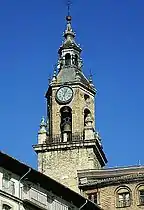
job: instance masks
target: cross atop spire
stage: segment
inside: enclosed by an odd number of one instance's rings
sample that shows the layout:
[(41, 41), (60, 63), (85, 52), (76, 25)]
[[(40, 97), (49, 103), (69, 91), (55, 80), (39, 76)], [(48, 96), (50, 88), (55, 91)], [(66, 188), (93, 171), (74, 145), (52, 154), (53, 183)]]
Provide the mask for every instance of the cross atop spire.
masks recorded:
[(71, 0), (67, 0), (67, 6), (68, 12), (68, 16), (70, 16), (70, 7), (72, 3)]

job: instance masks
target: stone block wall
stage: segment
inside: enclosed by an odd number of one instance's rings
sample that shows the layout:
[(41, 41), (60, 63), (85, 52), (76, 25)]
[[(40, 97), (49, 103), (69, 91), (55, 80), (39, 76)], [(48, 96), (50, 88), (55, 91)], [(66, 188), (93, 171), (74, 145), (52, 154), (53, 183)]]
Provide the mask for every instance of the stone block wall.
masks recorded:
[(43, 153), (39, 153), (38, 156), (38, 170), (43, 173), (47, 175), (61, 183), (69, 187), (75, 191), (79, 192), (78, 185), (77, 174), (77, 170), (84, 169), (99, 169), (102, 167), (101, 166), (95, 155), (93, 151), (93, 148), (77, 148), (73, 149), (57, 151), (51, 151)]
[[(106, 187), (102, 187), (98, 189), (96, 189), (94, 190), (99, 192), (99, 193), (98, 203), (102, 209), (107, 210), (119, 210), (117, 209), (126, 210), (144, 210), (144, 205), (140, 205), (139, 197), (139, 193), (138, 188), (141, 184), (144, 186), (144, 181), (143, 183), (135, 182), (131, 182), (133, 183), (129, 183), (118, 185), (111, 185)], [(117, 202), (118, 202), (117, 197), (117, 190), (120, 188), (125, 188), (129, 189), (130, 193), (130, 206), (128, 207), (118, 207)], [(87, 196), (86, 195), (91, 193), (93, 191), (89, 190), (84, 192), (83, 191), (83, 195)]]
[[(51, 109), (52, 113), (52, 117), (51, 121), (52, 125), (52, 134), (55, 135), (60, 134), (60, 126), (61, 118), (60, 109), (64, 106), (69, 106), (72, 110), (72, 133), (82, 133), (84, 129), (84, 109), (87, 108), (91, 111), (91, 113), (93, 121), (93, 128), (95, 128), (95, 114), (94, 99), (94, 95), (93, 95), (89, 92), (83, 89), (83, 88), (73, 86), (73, 97), (72, 101), (69, 104), (63, 105), (58, 104), (55, 98), (58, 87), (53, 89), (52, 94), (52, 105)], [(90, 97), (88, 101), (85, 100), (84, 97), (85, 94), (89, 95)]]

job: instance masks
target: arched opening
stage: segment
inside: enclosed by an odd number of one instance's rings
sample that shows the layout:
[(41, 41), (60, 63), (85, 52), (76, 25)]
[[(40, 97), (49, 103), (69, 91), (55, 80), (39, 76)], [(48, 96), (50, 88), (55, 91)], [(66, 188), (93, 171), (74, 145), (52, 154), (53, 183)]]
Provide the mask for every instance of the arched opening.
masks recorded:
[(86, 103), (89, 103), (90, 101), (90, 96), (86, 94), (84, 94), (84, 98)]
[(71, 141), (72, 139), (72, 111), (70, 107), (66, 106), (62, 107), (60, 111), (61, 113), (61, 123), (60, 125), (61, 129), (62, 141), (64, 142)]
[(2, 209), (3, 210), (11, 210), (11, 207), (9, 205), (5, 204), (3, 204)]
[(84, 111), (84, 126), (88, 125), (87, 124), (88, 117), (89, 118), (91, 118), (91, 114), (90, 110), (86, 108)]
[(79, 55), (75, 54), (75, 65), (78, 66), (78, 56)]
[(85, 108), (84, 113), (84, 130), (83, 131), (84, 135), (84, 139), (89, 140), (90, 139), (94, 139), (94, 132), (93, 123), (92, 125), (93, 121), (90, 110), (87, 108)]
[(122, 186), (118, 188), (115, 193), (116, 193), (116, 206), (120, 208), (122, 208), (129, 207), (131, 204), (131, 193), (130, 189), (126, 186)]
[(136, 193), (138, 202), (138, 205), (142, 205), (143, 207), (144, 203), (144, 183), (142, 183), (138, 185), (136, 189)]
[(71, 56), (68, 52), (65, 56), (65, 64), (66, 66), (70, 66), (71, 64)]

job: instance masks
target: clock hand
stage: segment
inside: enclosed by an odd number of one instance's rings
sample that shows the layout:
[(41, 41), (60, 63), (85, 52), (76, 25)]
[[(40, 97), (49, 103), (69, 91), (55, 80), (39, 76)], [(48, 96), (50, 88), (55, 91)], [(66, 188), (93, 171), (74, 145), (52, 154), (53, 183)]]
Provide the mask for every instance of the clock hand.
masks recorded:
[(64, 92), (64, 98), (67, 92), (67, 88)]
[(65, 99), (65, 91), (66, 93), (65, 89), (62, 93), (63, 102)]

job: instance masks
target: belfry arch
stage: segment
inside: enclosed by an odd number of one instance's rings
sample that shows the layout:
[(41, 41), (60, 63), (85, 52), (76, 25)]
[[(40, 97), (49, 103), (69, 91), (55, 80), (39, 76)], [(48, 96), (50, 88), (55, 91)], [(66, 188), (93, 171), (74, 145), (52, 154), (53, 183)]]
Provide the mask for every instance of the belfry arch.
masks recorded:
[(60, 111), (61, 120), (60, 124), (61, 134), (62, 142), (64, 142), (71, 141), (72, 135), (72, 111), (70, 107), (66, 106), (65, 106), (61, 108)]
[(87, 119), (88, 117), (91, 118), (91, 113), (89, 109), (87, 108), (85, 108), (84, 111), (84, 125), (85, 127), (87, 123)]
[(71, 64), (71, 57), (70, 53), (66, 53), (65, 58), (65, 64), (66, 66), (70, 66)]

